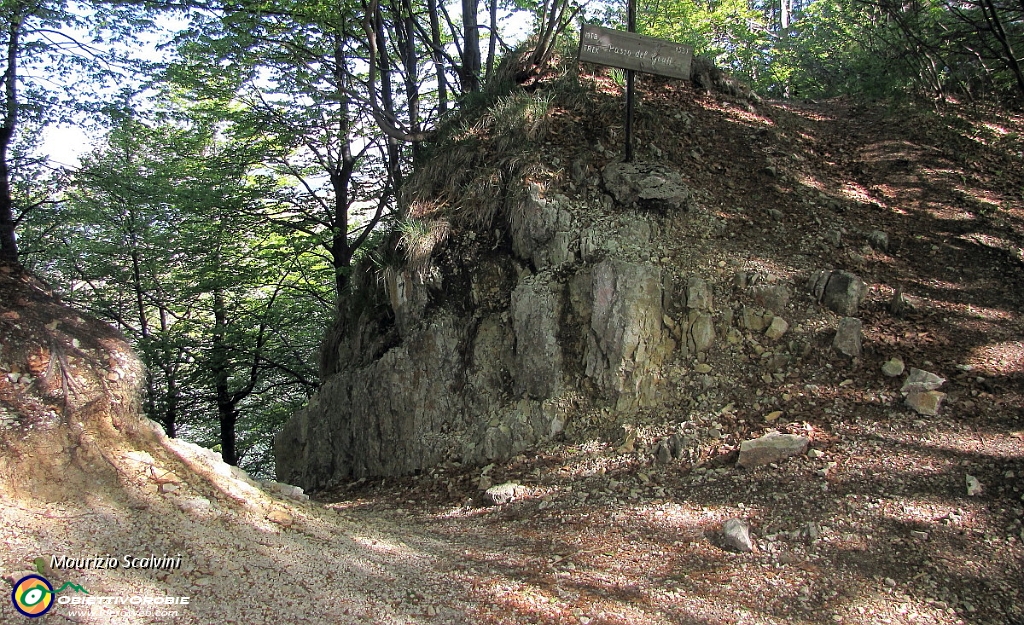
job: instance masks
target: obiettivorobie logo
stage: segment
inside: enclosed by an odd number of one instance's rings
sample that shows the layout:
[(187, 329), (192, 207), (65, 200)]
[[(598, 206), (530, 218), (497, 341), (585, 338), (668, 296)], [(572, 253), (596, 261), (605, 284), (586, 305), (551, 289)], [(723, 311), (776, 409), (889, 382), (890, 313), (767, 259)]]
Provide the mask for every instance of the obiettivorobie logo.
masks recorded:
[(18, 612), (27, 617), (32, 618), (40, 617), (48, 612), (55, 602), (55, 595), (68, 589), (81, 593), (90, 594), (87, 590), (79, 585), (71, 582), (65, 582), (58, 590), (54, 591), (53, 587), (48, 580), (40, 575), (32, 574), (21, 578), (14, 586), (11, 597), (14, 606)]

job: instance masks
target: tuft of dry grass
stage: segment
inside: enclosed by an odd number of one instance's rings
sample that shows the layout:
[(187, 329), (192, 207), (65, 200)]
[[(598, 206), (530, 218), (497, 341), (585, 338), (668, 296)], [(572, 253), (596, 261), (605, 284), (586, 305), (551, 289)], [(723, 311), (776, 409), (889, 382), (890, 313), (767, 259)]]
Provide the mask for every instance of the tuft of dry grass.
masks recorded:
[(515, 54), (483, 93), (472, 95), (473, 101), (439, 128), (437, 141), (426, 147), (425, 157), (407, 182), (405, 189), (411, 216), (421, 218), (438, 215), (451, 219), (453, 224), (476, 228), (507, 226), (510, 210), (519, 199), (514, 190), (523, 188), (525, 182), (539, 177), (546, 169), (540, 147), (550, 138), (558, 116), (568, 110), (581, 116), (599, 114), (603, 98), (594, 92), (593, 86), (581, 81), (574, 62), (553, 65), (547, 74), (527, 88), (516, 85), (507, 78), (514, 75)]

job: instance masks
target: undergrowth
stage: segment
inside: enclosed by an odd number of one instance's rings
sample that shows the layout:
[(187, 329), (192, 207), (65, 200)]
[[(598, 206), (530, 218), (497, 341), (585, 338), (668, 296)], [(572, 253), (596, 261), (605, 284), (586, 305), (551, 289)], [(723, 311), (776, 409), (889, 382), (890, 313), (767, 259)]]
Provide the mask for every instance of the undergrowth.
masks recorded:
[(540, 148), (549, 137), (555, 116), (566, 112), (581, 117), (598, 115), (606, 99), (580, 79), (577, 62), (570, 58), (556, 58), (545, 74), (527, 86), (520, 86), (510, 80), (521, 54), (509, 54), (489, 86), (463, 103), (463, 109), (440, 126), (435, 140), (424, 146), (423, 157), (405, 188), (410, 217), (417, 219), (450, 219), (452, 224), (474, 228), (483, 228), (507, 224), (510, 206), (517, 201), (526, 181), (539, 178), (550, 166), (544, 162)]

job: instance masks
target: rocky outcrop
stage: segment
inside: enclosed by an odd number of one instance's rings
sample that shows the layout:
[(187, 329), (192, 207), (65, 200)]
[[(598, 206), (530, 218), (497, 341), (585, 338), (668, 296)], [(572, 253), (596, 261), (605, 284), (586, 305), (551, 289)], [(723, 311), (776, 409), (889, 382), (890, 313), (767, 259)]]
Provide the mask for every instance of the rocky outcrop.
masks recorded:
[[(698, 242), (710, 238), (712, 217), (701, 212), (681, 174), (660, 164), (610, 164), (585, 191), (572, 199), (525, 185), (508, 211), (508, 228), (451, 230), (442, 244), (416, 246), (433, 252), (410, 262), (356, 272), (350, 304), (326, 344), (322, 387), (274, 439), (278, 480), (313, 491), (362, 477), (410, 474), (447, 461), (486, 463), (507, 459), (553, 437), (619, 430), (634, 417), (690, 401), (677, 376), (681, 366), (694, 366), (702, 392), (716, 383), (706, 359), (721, 346), (732, 348), (763, 335), (782, 344), (789, 325), (778, 315), (788, 306), (791, 290), (781, 283), (741, 293), (744, 304), (737, 313), (727, 295), (722, 301), (711, 273), (681, 273), (660, 252), (666, 245), (657, 232), (668, 221), (680, 221)], [(790, 357), (780, 354), (764, 361), (772, 373)], [(676, 457), (672, 447), (661, 456)]]

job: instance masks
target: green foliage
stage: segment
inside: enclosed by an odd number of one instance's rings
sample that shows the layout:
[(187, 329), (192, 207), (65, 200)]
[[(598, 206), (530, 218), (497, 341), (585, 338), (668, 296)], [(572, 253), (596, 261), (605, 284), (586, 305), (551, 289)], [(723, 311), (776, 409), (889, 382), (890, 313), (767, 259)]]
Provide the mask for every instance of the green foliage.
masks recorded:
[[(781, 26), (779, 3), (736, 0), (701, 2), (694, 0), (646, 0), (638, 5), (638, 30), (642, 33), (694, 45), (696, 53), (705, 55), (762, 93), (783, 97), (811, 97), (857, 94), (885, 97), (917, 96), (944, 97), (949, 94), (994, 92), (1024, 97), (1024, 77), (1021, 73), (1020, 51), (1024, 48), (1024, 11), (1003, 0), (926, 0), (909, 4), (892, 0), (816, 0), (812, 2), (794, 2), (790, 26)], [(624, 25), (624, 3), (604, 4), (603, 22), (619, 27)]]
[[(257, 475), (272, 475), (267, 437), (316, 388), (315, 352), (332, 308), (330, 271), (319, 258), (294, 245), (259, 215), (271, 191), (259, 176), (249, 175), (253, 156), (242, 147), (225, 142), (215, 118), (184, 111), (171, 123), (147, 124), (126, 117), (110, 132), (106, 143), (84, 158), (67, 194), (47, 228), (55, 245), (45, 268), (75, 303), (116, 324), (133, 342), (149, 371), (146, 411), (170, 432), (207, 444), (220, 443), (227, 450), (237, 448), (234, 459)], [(232, 421), (231, 440), (224, 440), (223, 427), (226, 416)]]

